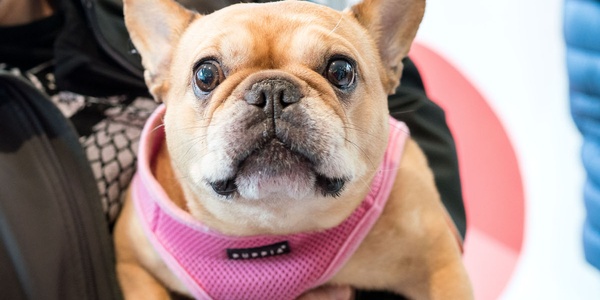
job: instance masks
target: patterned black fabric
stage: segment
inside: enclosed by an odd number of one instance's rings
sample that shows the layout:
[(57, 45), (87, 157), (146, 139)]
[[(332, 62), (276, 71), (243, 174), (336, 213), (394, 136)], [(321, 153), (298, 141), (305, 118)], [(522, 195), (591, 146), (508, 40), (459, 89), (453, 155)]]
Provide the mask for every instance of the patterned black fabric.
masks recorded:
[(123, 193), (127, 188), (136, 169), (135, 165), (139, 138), (143, 125), (151, 112), (156, 108), (156, 103), (150, 99), (144, 98), (138, 98), (126, 106), (116, 105), (104, 111), (105, 118), (94, 126), (92, 132), (89, 136), (82, 136), (80, 140), (90, 163), (96, 179), (106, 217), (110, 224), (114, 222), (121, 208)]

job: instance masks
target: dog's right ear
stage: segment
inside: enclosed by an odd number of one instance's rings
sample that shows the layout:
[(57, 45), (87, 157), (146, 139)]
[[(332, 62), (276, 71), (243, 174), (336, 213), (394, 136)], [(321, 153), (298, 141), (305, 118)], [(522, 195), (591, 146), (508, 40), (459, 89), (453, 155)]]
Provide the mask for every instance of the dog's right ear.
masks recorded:
[(125, 22), (132, 41), (142, 58), (142, 63), (145, 69), (144, 75), (146, 83), (150, 92), (157, 101), (162, 101), (162, 98), (167, 89), (166, 74), (171, 60), (173, 48), (177, 43), (181, 35), (192, 21), (201, 16), (200, 15), (186, 9), (176, 2), (172, 0), (124, 0), (124, 8)]
[(413, 40), (415, 37), (424, 13), (425, 5), (426, 0), (364, 0), (350, 8), (349, 13), (364, 27), (365, 27), (377, 44), (380, 56), (386, 70), (386, 77), (383, 82), (389, 95), (394, 93), (397, 86), (398, 86), (403, 67), (402, 60), (408, 53)]

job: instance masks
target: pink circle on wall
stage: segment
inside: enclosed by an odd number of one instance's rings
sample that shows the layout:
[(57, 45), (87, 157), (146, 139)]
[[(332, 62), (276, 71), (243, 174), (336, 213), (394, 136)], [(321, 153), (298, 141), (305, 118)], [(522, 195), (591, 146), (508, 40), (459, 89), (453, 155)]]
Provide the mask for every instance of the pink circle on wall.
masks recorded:
[(458, 70), (445, 59), (427, 47), (417, 43), (412, 46), (410, 56), (421, 73), (428, 96), (445, 110), (448, 123), (455, 139), (459, 161), (468, 226), (464, 249), (464, 261), (472, 281), (475, 293), (475, 299), (498, 299), (512, 275), (521, 251), (523, 237), (524, 215), (524, 195), (520, 171), (513, 147), (500, 121), (481, 94)]

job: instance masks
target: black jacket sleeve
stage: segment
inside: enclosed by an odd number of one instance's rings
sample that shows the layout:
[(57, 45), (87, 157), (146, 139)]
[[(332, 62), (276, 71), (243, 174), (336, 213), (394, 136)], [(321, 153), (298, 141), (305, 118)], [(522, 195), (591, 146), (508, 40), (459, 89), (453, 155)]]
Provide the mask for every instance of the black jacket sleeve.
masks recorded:
[(79, 143), (77, 135), (68, 121), (49, 99), (28, 83), (12, 75), (0, 72), (0, 267), (0, 299), (121, 299), (120, 291), (116, 280), (114, 256), (109, 235), (92, 171)]
[(390, 113), (393, 117), (406, 123), (411, 131), (411, 136), (423, 150), (434, 173), (437, 187), (441, 195), (442, 200), (463, 239), (466, 232), (466, 221), (456, 149), (453, 137), (447, 125), (444, 111), (434, 102), (427, 97), (419, 72), (411, 60), (407, 57), (404, 61), (405, 66), (400, 86), (395, 93), (388, 98)]

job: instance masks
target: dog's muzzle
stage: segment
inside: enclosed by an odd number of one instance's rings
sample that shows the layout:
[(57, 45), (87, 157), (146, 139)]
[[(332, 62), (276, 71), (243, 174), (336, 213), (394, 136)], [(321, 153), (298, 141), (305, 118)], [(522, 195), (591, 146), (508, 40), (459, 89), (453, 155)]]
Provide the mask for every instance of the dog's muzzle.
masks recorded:
[(319, 165), (320, 161), (319, 149), (312, 143), (307, 141), (309, 135), (316, 136), (318, 132), (306, 128), (308, 119), (305, 110), (298, 106), (304, 96), (296, 82), (283, 78), (268, 78), (253, 83), (243, 96), (243, 100), (254, 109), (249, 110), (253, 119), (262, 120), (252, 126), (261, 126), (262, 130), (258, 138), (243, 134), (239, 134), (239, 139), (251, 139), (255, 141), (251, 147), (238, 152), (244, 154), (233, 159), (236, 171), (233, 177), (209, 183), (214, 192), (223, 196), (229, 196), (236, 192), (241, 185), (265, 186), (259, 182), (280, 185), (286, 180), (295, 181), (302, 185), (309, 184), (317, 187), (323, 195), (337, 195), (344, 186), (345, 180), (338, 178), (330, 178), (315, 171), (315, 166)]

